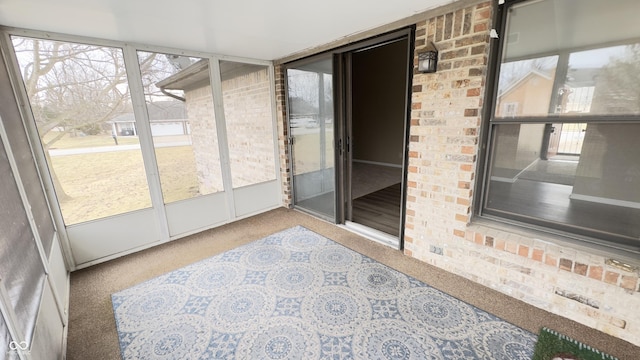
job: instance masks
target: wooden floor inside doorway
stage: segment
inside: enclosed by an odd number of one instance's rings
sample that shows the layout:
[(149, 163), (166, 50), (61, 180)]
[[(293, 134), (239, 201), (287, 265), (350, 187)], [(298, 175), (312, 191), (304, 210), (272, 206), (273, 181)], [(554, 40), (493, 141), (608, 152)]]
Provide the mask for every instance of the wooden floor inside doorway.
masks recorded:
[(360, 197), (353, 200), (352, 207), (352, 221), (386, 233), (395, 236), (399, 236), (400, 213), (402, 188), (401, 183), (398, 183), (372, 193)]

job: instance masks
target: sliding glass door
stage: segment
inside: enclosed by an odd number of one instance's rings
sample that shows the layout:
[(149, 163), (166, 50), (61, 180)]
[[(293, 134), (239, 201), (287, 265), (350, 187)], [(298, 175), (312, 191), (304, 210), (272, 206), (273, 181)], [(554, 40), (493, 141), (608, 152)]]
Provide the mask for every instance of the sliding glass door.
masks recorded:
[(292, 164), (294, 195), (294, 202), (296, 207), (313, 213), (329, 220), (335, 221), (336, 207), (335, 178), (333, 72), (332, 56), (327, 58), (287, 69), (288, 110), (289, 114), (289, 139)]

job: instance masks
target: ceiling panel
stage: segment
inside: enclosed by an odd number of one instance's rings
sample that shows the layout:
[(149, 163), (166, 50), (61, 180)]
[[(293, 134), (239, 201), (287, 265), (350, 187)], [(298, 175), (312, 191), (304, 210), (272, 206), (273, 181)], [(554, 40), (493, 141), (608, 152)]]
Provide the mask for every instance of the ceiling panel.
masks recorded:
[(327, 0), (319, 1), (297, 0), (180, 0), (0, 0), (0, 25), (125, 41), (268, 60), (276, 59), (402, 19), (423, 11), (454, 2), (454, 0), (398, 0), (392, 1), (372, 0)]

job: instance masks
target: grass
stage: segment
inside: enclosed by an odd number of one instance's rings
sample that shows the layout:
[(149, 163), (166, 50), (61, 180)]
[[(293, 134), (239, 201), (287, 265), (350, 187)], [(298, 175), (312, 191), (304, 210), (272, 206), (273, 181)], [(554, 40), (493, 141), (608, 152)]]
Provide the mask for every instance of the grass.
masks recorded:
[[(57, 156), (51, 158), (53, 168), (66, 195), (60, 203), (65, 223), (69, 225), (135, 210), (151, 207), (151, 202), (141, 152), (136, 150)], [(165, 202), (170, 202), (190, 198), (198, 194), (195, 160), (190, 146), (156, 148), (160, 178)]]
[[(51, 166), (59, 181), (57, 189), (65, 224), (70, 225), (136, 210), (152, 207), (141, 151), (136, 150), (108, 151), (97, 153), (86, 153), (51, 157)], [(156, 147), (156, 157), (158, 164), (158, 171), (165, 203), (192, 198), (199, 194), (199, 185), (194, 154), (191, 146)], [(297, 156), (295, 160), (295, 174), (318, 170), (320, 166), (319, 133), (310, 133), (296, 136), (295, 150)], [(81, 136), (72, 137), (67, 135), (54, 143), (50, 149), (65, 149), (98, 147), (115, 145), (113, 138), (109, 135)], [(326, 167), (333, 167), (333, 136), (327, 132)], [(139, 144), (137, 136), (118, 137), (119, 145)], [(186, 140), (186, 136), (167, 136), (154, 138), (155, 142)], [(43, 141), (51, 140), (55, 134), (47, 134)], [(62, 197), (62, 189), (67, 196)]]
[[(60, 149), (83, 148), (91, 147), (110, 146), (116, 145), (112, 136), (106, 135), (71, 136), (68, 134), (58, 140), (50, 146), (50, 149)], [(138, 144), (140, 140), (135, 136), (117, 136), (119, 146), (120, 145), (127, 145)], [(47, 143), (59, 134), (53, 131), (46, 134), (43, 138), (43, 143)]]

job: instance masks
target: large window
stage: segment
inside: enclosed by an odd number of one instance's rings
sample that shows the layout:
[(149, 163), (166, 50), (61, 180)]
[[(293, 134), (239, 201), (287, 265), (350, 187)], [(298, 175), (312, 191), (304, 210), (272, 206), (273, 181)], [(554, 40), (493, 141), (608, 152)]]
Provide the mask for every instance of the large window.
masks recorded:
[(66, 225), (70, 225), (151, 207), (151, 203), (139, 140), (137, 134), (123, 53), (121, 48), (12, 36), (12, 40), (39, 135), (42, 144), (64, 220)]
[(627, 250), (640, 251), (640, 126), (640, 24), (634, 17), (640, 10), (640, 1), (622, 0), (612, 6), (611, 2), (596, 0), (543, 0), (522, 2), (508, 2), (502, 34), (502, 56), (499, 61), (490, 128), (488, 160), (489, 168), (483, 194), (482, 214), (496, 216), (575, 234)]

